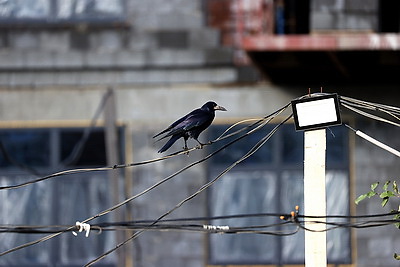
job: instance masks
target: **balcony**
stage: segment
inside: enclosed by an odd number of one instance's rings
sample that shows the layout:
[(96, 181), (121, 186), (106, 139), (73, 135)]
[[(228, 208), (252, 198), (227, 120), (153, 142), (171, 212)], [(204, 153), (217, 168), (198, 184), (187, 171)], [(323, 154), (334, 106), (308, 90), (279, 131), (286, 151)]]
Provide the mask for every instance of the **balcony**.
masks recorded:
[[(392, 6), (384, 5), (380, 1), (379, 6), (372, 10), (366, 20), (377, 21), (376, 29), (368, 28), (357, 28), (357, 24), (351, 24), (343, 26), (349, 28), (321, 30), (315, 18), (318, 11), (314, 0), (312, 8), (309, 0), (292, 1), (288, 0), (238, 0), (226, 1), (209, 0), (209, 12), (214, 15), (209, 22), (212, 26), (220, 27), (222, 34), (222, 41), (227, 45), (231, 45), (237, 48), (237, 55), (236, 62), (240, 64), (247, 63), (249, 58), (271, 82), (287, 84), (305, 84), (309, 86), (324, 86), (328, 84), (400, 84), (398, 76), (400, 72), (400, 13), (391, 14)], [(345, 9), (341, 10), (336, 6), (337, 17), (345, 17)], [(223, 17), (217, 12), (224, 13)]]

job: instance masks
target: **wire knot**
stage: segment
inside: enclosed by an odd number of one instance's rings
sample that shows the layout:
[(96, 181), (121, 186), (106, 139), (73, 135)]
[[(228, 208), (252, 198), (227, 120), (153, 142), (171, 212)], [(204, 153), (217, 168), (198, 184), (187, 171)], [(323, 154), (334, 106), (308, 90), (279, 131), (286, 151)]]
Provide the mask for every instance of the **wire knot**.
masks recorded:
[[(85, 236), (88, 237), (90, 232), (91, 227), (90, 224), (84, 223), (82, 223), (78, 221), (76, 223), (76, 227), (77, 227), (79, 232), (85, 231), (86, 232)], [(73, 235), (76, 236), (77, 236), (77, 233), (74, 231), (72, 231)]]
[(280, 219), (289, 221), (298, 223), (299, 207), (300, 206), (296, 206), (295, 209), (295, 211), (291, 211), (290, 215), (284, 215), (280, 216)]

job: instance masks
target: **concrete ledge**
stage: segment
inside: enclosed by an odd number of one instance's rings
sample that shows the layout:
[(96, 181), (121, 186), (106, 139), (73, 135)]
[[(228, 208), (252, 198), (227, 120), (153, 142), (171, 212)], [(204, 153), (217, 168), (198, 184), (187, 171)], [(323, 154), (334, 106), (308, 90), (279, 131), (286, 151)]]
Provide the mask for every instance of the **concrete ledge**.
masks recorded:
[(0, 86), (7, 87), (13, 87), (26, 86), (30, 87), (45, 86), (55, 86), (72, 85), (76, 86), (97, 85), (132, 85), (186, 83), (201, 83), (214, 84), (233, 83), (237, 81), (238, 77), (236, 68), (204, 68), (182, 69), (167, 69), (145, 70), (123, 70), (119, 71), (113, 70), (98, 70), (62, 71), (28, 71), (6, 72), (1, 73), (0, 78)]
[(167, 67), (177, 68), (186, 67), (202, 67), (210, 65), (232, 65), (232, 49), (226, 48), (204, 48), (200, 49), (184, 49), (180, 50), (174, 49), (143, 50), (141, 51), (125, 50), (108, 52), (94, 51), (83, 52), (81, 51), (72, 51), (60, 52), (44, 50), (0, 50), (0, 70), (13, 71), (17, 70), (21, 71), (30, 70), (52, 70), (55, 68), (61, 70), (74, 70), (107, 68), (111, 69), (132, 68)]

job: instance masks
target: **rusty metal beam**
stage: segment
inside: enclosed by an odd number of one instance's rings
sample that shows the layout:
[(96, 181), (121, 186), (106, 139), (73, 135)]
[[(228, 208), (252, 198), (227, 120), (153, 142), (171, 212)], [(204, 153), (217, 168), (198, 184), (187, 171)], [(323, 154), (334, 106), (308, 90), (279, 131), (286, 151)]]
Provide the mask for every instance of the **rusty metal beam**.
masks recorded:
[(241, 45), (242, 49), (249, 51), (327, 51), (364, 50), (400, 50), (400, 34), (393, 34), (391, 33), (385, 34), (361, 33), (353, 34), (348, 33), (344, 34), (331, 34), (309, 35), (268, 35), (266, 34), (243, 37)]

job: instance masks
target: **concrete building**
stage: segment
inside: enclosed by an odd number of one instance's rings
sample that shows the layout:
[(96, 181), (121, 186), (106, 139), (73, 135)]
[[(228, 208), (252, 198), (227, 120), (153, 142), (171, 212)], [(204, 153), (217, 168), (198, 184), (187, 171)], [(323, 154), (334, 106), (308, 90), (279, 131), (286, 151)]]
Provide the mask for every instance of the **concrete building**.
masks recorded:
[[(0, 186), (17, 184), (63, 170), (147, 161), (162, 156), (156, 152), (163, 142), (155, 142), (151, 137), (181, 116), (211, 100), (227, 108), (228, 112), (218, 112), (213, 126), (199, 138), (204, 141), (216, 138), (231, 125), (241, 120), (267, 116), (296, 98), (320, 90), (369, 101), (399, 106), (400, 100), (398, 73), (400, 65), (400, 9), (396, 1), (360, 0), (263, 1), (195, 0), (121, 0), (117, 1), (93, 0), (48, 0), (44, 1), (1, 1), (0, 6), (0, 138), (3, 152), (0, 156)], [(208, 189), (172, 212), (167, 218), (187, 218), (256, 213), (289, 213), (298, 204), (302, 210), (303, 138), (289, 121), (253, 156), (237, 166)], [(304, 231), (288, 237), (254, 234), (220, 235), (181, 231), (154, 231), (145, 232), (99, 262), (99, 266), (296, 266), (304, 264)], [(110, 181), (106, 172), (96, 171), (61, 176), (16, 189), (0, 191), (0, 225), (72, 225), (111, 207), (116, 200), (112, 193), (115, 183)], [(355, 207), (354, 198), (368, 191), (372, 182), (398, 179), (399, 169), (398, 158), (357, 137), (343, 125), (327, 130), (327, 169), (328, 215), (359, 215), (384, 213), (399, 206), (394, 200), (383, 210), (378, 199), (365, 200)], [(225, 149), (215, 157), (194, 166), (119, 209), (90, 223), (132, 220), (154, 220), (179, 204), (243, 155), (289, 114), (290, 109), (252, 136)], [(76, 237), (68, 233), (0, 257), (0, 266), (83, 266), (134, 233), (104, 231), (98, 235), (93, 231), (87, 239), (82, 233)], [(399, 265), (392, 254), (400, 251), (397, 228), (390, 225), (366, 229), (340, 229), (328, 231), (328, 262), (334, 266), (382, 267)], [(116, 170), (119, 182), (118, 202), (141, 192), (188, 165), (200, 160), (220, 147), (223, 141), (200, 150), (154, 163)], [(398, 150), (400, 146), (398, 127), (367, 119), (343, 108), (344, 121)], [(118, 141), (113, 143), (118, 149), (113, 163), (107, 162), (104, 124), (113, 119), (113, 113), (103, 106), (108, 87), (114, 89), (116, 108), (115, 113)], [(274, 224), (281, 221), (276, 217), (270, 217), (188, 222), (183, 223), (243, 226)], [(0, 253), (39, 238), (44, 235), (1, 233)], [(277, 226), (270, 231), (294, 231), (291, 227)], [(170, 151), (179, 151), (183, 144), (177, 142)], [(82, 150), (76, 148), (81, 139), (86, 141)], [(89, 130), (88, 139), (82, 139)]]

